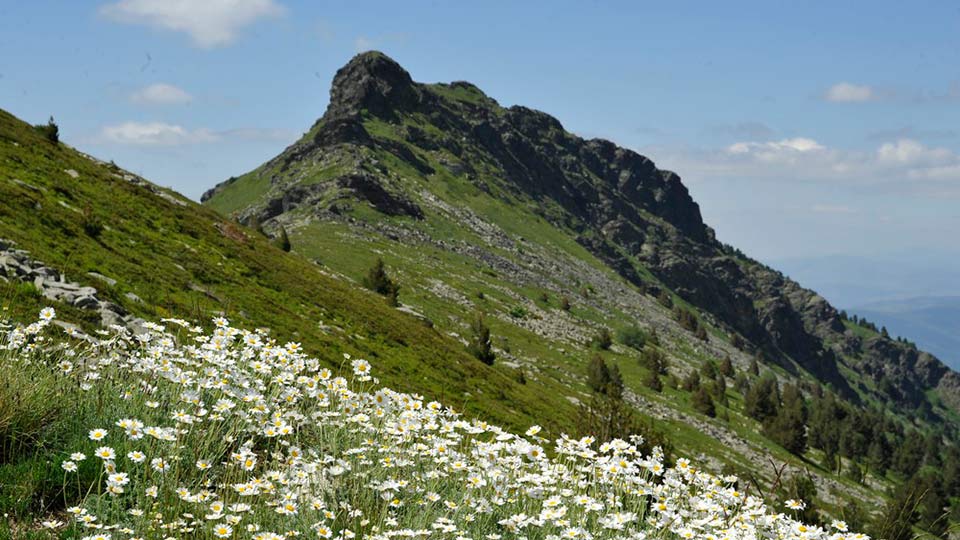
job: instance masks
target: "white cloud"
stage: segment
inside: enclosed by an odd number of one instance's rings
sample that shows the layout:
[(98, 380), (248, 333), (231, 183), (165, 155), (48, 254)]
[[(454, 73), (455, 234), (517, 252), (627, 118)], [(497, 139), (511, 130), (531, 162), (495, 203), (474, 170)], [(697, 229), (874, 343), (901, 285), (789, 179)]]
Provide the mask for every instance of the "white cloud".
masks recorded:
[(824, 150), (823, 146), (813, 139), (798, 137), (799, 138), (786, 139), (778, 141), (762, 142), (738, 142), (728, 147), (728, 151), (733, 154), (744, 154), (753, 153), (759, 157), (769, 156), (774, 157), (786, 154), (800, 153)]
[(169, 124), (162, 122), (125, 122), (120, 124), (102, 127), (99, 139), (103, 142), (127, 145), (154, 146), (168, 146), (185, 144), (215, 142), (220, 139), (219, 135), (207, 129), (202, 129), (191, 130), (178, 125)]
[(95, 137), (89, 139), (91, 143), (145, 146), (172, 146), (205, 143), (226, 142), (292, 142), (299, 137), (300, 133), (285, 129), (248, 127), (218, 131), (205, 128), (190, 129), (179, 125), (162, 122), (145, 122), (128, 121), (119, 124), (104, 126)]
[(194, 99), (189, 93), (176, 86), (164, 83), (155, 83), (140, 89), (133, 93), (130, 97), (131, 101), (138, 104), (145, 105), (176, 105), (188, 103)]
[(824, 97), (827, 101), (836, 102), (864, 102), (876, 99), (878, 97), (877, 93), (872, 87), (864, 85), (858, 85), (846, 82), (840, 82), (832, 86), (825, 92)]
[(945, 148), (929, 148), (915, 140), (903, 138), (896, 141), (883, 144), (877, 150), (878, 159), (882, 162), (910, 165), (935, 165), (948, 163), (956, 158), (956, 154)]
[(187, 33), (196, 45), (203, 48), (210, 48), (229, 44), (235, 39), (238, 31), (260, 18), (279, 16), (284, 12), (283, 7), (273, 0), (121, 0), (115, 3), (102, 6), (100, 12), (109, 18), (122, 23), (141, 24), (163, 29)]
[[(662, 166), (678, 172), (693, 184), (714, 179), (747, 179), (757, 181), (789, 183), (798, 182), (853, 186), (885, 186), (890, 189), (913, 193), (960, 195), (960, 153), (947, 148), (926, 146), (912, 139), (901, 139), (881, 144), (871, 151), (833, 148), (806, 136), (774, 141), (744, 141), (720, 149), (663, 148), (649, 148), (644, 151)], [(841, 211), (834, 205), (825, 203), (812, 210), (824, 213)]]

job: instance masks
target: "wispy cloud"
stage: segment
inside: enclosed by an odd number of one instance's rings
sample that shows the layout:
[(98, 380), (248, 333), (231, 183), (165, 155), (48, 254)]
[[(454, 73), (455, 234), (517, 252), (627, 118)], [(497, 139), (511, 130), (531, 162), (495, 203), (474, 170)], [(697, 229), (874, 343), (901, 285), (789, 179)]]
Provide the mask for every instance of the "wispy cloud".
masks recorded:
[[(685, 178), (694, 182), (720, 178), (732, 178), (757, 181), (790, 183), (797, 182), (855, 185), (874, 185), (911, 193), (960, 196), (960, 154), (947, 148), (929, 146), (915, 140), (904, 138), (879, 144), (873, 151), (866, 151), (834, 148), (807, 137), (769, 141), (743, 141), (718, 149), (672, 148), (667, 147), (649, 148), (643, 150), (661, 165), (674, 170), (684, 171)], [(819, 210), (826, 211), (830, 205), (825, 203)]]
[(827, 101), (840, 103), (863, 102), (874, 100), (878, 98), (878, 92), (870, 86), (864, 85), (859, 85), (847, 82), (840, 82), (832, 86), (825, 91), (822, 97)]
[(131, 121), (113, 125), (104, 126), (93, 140), (94, 143), (140, 146), (174, 146), (232, 141), (259, 141), (292, 142), (300, 135), (289, 130), (270, 128), (237, 128), (218, 131), (205, 128), (188, 128), (180, 125), (163, 122), (140, 122)]
[(120, 0), (120, 1), (102, 6), (100, 12), (105, 16), (120, 23), (139, 24), (172, 31), (183, 32), (189, 35), (196, 46), (203, 48), (210, 48), (227, 45), (234, 41), (239, 31), (259, 19), (280, 16), (284, 11), (283, 7), (274, 0)]
[(186, 144), (216, 142), (220, 137), (208, 129), (198, 129), (192, 130), (179, 125), (170, 124), (162, 122), (124, 122), (124, 123), (103, 127), (100, 132), (100, 141), (114, 144), (148, 146), (169, 146)]
[(164, 83), (155, 83), (142, 88), (134, 92), (130, 97), (131, 101), (137, 104), (144, 105), (179, 105), (191, 102), (193, 98), (189, 93), (176, 86)]

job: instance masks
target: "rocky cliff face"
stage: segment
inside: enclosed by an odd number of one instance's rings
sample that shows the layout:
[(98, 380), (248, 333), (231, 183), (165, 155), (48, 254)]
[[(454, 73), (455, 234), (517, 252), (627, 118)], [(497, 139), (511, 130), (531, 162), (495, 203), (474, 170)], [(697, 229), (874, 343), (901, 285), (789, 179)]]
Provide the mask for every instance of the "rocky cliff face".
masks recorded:
[[(946, 404), (958, 405), (960, 378), (932, 356), (885, 337), (864, 339), (848, 329), (835, 309), (820, 296), (717, 241), (677, 173), (658, 169), (649, 158), (605, 140), (581, 138), (566, 131), (558, 120), (542, 112), (519, 106), (504, 108), (469, 83), (417, 84), (401, 66), (381, 53), (363, 53), (335, 73), (328, 110), (302, 139), (249, 175), (220, 185), (203, 195), (214, 206), (255, 185), (269, 186), (236, 210), (240, 219), (265, 222), (295, 211), (315, 215), (339, 214), (353, 202), (364, 202), (385, 215), (424, 219), (423, 192), (435, 178), (462, 178), (492, 196), (512, 204), (526, 204), (531, 212), (567, 233), (629, 281), (654, 294), (665, 287), (699, 309), (719, 327), (741, 336), (768, 359), (791, 371), (805, 370), (854, 401), (866, 392), (902, 406), (923, 407), (926, 389), (938, 388)], [(844, 366), (876, 384), (853, 383), (840, 369)]]

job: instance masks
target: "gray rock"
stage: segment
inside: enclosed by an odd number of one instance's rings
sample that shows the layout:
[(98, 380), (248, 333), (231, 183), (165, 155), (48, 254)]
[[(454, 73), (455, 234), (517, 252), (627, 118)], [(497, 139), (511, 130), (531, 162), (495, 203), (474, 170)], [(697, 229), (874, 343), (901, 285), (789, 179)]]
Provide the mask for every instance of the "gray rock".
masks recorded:
[(143, 303), (143, 301), (139, 296), (132, 292), (127, 292), (124, 296), (128, 299), (134, 302), (139, 303)]
[(65, 169), (64, 172), (69, 176), (74, 179), (79, 178), (79, 174), (76, 170), (70, 169)]
[(124, 326), (124, 321), (122, 317), (118, 314), (112, 311), (108, 310), (100, 311), (101, 322), (101, 326), (108, 327), (112, 325)]
[(91, 309), (91, 310), (100, 308), (100, 302), (95, 296), (85, 295), (76, 297), (72, 302), (73, 306), (83, 309)]
[(96, 279), (102, 281), (112, 287), (117, 284), (117, 280), (108, 277), (99, 273), (95, 272), (88, 272), (87, 275)]

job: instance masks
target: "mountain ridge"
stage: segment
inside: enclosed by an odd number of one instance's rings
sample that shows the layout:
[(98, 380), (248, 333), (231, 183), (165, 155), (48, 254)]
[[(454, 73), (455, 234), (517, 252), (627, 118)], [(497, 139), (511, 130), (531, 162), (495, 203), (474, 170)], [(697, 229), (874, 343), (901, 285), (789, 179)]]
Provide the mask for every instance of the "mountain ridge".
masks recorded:
[[(577, 242), (634, 285), (655, 295), (665, 288), (696, 307), (726, 332), (737, 333), (787, 371), (806, 370), (851, 400), (862, 399), (863, 389), (854, 389), (843, 370), (851, 369), (879, 384), (881, 379), (893, 380), (894, 391), (878, 397), (913, 408), (925, 407), (925, 391), (936, 388), (950, 408), (960, 407), (960, 377), (931, 355), (874, 335), (866, 339), (847, 328), (838, 311), (820, 296), (716, 240), (678, 174), (658, 169), (650, 159), (601, 139), (586, 140), (564, 131), (561, 123), (550, 115), (520, 106), (504, 108), (470, 83), (418, 84), (399, 64), (380, 52), (359, 54), (334, 75), (329, 108), (305, 136), (237, 184), (223, 183), (204, 194), (203, 201), (226, 212), (235, 211), (243, 222), (271, 223), (302, 212), (341, 217), (350, 213), (350, 201), (363, 201), (383, 215), (423, 220), (422, 184), (412, 185), (410, 178), (458, 177), (510, 204), (530, 200), (532, 213), (560, 229), (570, 231)], [(254, 180), (262, 186), (260, 194), (232, 208), (222, 203), (231, 192)], [(322, 162), (327, 166), (319, 174), (307, 168)]]

